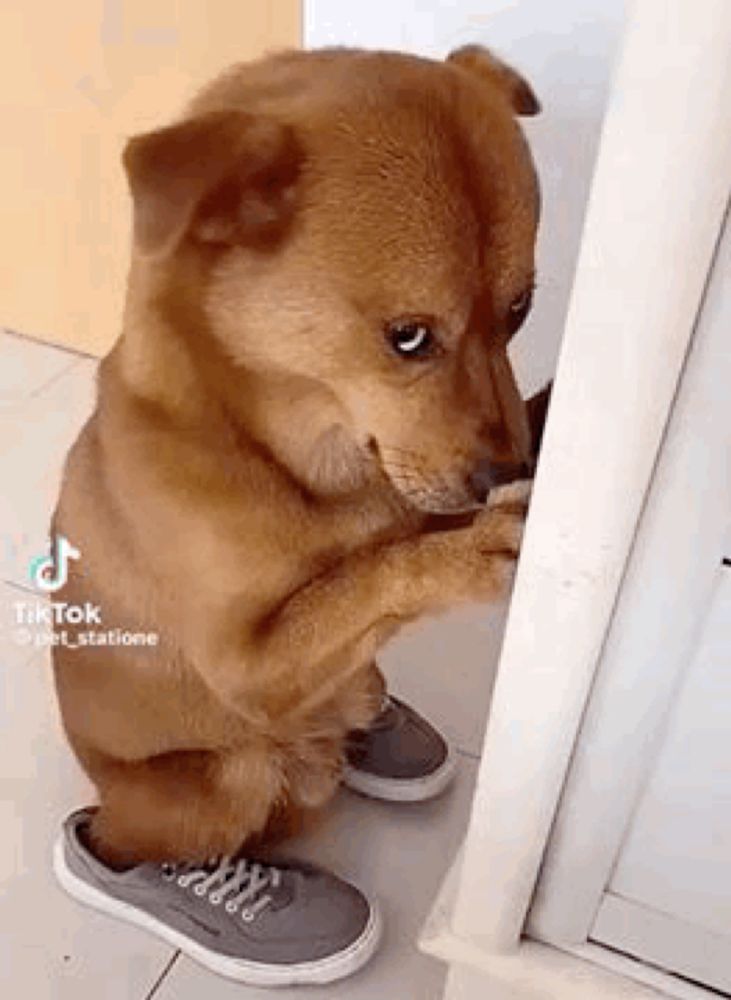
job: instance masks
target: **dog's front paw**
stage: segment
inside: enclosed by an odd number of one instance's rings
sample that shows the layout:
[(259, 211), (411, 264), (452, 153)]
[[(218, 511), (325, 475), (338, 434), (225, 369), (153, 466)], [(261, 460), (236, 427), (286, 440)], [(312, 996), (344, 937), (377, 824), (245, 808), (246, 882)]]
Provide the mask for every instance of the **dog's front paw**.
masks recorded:
[(497, 510), (522, 512), (524, 517), (527, 513), (533, 488), (533, 480), (518, 480), (507, 485), (493, 489), (488, 496), (487, 510)]
[(484, 511), (480, 512), (465, 533), (463, 543), (467, 549), (466, 556), (467, 567), (466, 582), (470, 590), (470, 599), (490, 599), (506, 592), (511, 586), (522, 542), (532, 483), (527, 481), (520, 481), (493, 491)]

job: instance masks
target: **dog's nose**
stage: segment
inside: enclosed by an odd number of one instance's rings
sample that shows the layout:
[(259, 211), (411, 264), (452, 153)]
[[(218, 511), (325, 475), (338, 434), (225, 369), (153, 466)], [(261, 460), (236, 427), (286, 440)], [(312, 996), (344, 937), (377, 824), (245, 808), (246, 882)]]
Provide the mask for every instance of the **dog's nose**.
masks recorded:
[(499, 486), (505, 485), (516, 480), (529, 477), (530, 470), (527, 464), (518, 463), (495, 462), (488, 460), (482, 460), (468, 477), (469, 487), (478, 503), (484, 504), (491, 490)]

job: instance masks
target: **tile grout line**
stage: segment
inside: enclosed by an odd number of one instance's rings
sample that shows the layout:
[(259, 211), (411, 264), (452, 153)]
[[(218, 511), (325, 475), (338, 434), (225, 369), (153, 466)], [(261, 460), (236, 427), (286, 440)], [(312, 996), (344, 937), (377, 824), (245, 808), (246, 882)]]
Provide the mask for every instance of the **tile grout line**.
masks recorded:
[(14, 338), (35, 344), (79, 358), (88, 359), (95, 361), (99, 360), (98, 356), (87, 352), (81, 351), (52, 342), (43, 340), (39, 337), (18, 331), (4, 326), (0, 326), (0, 332), (5, 333)]
[(72, 360), (59, 371), (50, 377), (30, 393), (23, 402), (30, 400), (34, 400), (72, 371), (76, 369), (82, 359), (78, 356), (74, 356), (75, 360)]
[(41, 595), (39, 595), (38, 591), (29, 585), (19, 584), (17, 580), (5, 579), (0, 579), (0, 584), (4, 585), (19, 591), (24, 594), (29, 594), (37, 597), (41, 600)]
[(179, 949), (176, 949), (164, 967), (148, 992), (145, 996), (143, 1000), (151, 1000), (157, 992), (177, 961), (181, 953)]

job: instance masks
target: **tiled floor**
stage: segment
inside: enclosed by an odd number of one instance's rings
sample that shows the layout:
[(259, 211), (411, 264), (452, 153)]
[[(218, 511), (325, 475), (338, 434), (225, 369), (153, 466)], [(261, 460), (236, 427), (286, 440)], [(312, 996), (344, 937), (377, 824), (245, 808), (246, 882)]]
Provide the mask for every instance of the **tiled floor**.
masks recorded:
[[(0, 765), (0, 979), (9, 994), (40, 1000), (116, 1000), (193, 1000), (204, 994), (210, 1000), (272, 996), (218, 979), (146, 934), (76, 905), (56, 887), (49, 870), (49, 848), (63, 814), (90, 799), (91, 790), (65, 747), (56, 714), (47, 652), (18, 645), (12, 603), (27, 596), (29, 559), (44, 552), (47, 526), (64, 454), (92, 406), (95, 363), (79, 356), (0, 332), (0, 657), (2, 693), (0, 715), (4, 741)], [(381, 900), (388, 926), (383, 947), (371, 964), (354, 978), (331, 987), (276, 992), (284, 1000), (297, 995), (319, 1000), (439, 1000), (445, 967), (417, 951), (415, 940), (441, 880), (459, 844), (466, 825), (504, 611), (499, 608), (491, 613), (464, 612), (422, 627), (393, 644), (382, 659), (394, 691), (410, 699), (452, 736), (460, 751), (461, 772), (455, 786), (439, 801), (416, 806), (388, 806), (343, 792), (316, 832), (290, 847), (290, 853), (316, 858), (377, 895)]]

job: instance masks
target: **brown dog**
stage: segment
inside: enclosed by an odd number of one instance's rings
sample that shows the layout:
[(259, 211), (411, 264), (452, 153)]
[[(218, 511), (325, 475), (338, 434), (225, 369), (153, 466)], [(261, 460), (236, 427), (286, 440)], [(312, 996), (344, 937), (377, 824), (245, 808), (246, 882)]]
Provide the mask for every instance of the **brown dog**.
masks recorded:
[(400, 55), (346, 51), (283, 54), (230, 70), (199, 94), (180, 122), (129, 142), (124, 158), (134, 202), (134, 247), (122, 337), (100, 367), (98, 405), (69, 455), (53, 529), (67, 536), (83, 554), (60, 598), (100, 604), (105, 626), (158, 632), (158, 648), (55, 649), (57, 687), (68, 738), (101, 796), (92, 834), (108, 860), (202, 859), (272, 836), (302, 810), (326, 803), (339, 783), (344, 738), (351, 729), (367, 726), (378, 709), (382, 685), (373, 654), (400, 625), (459, 602), (490, 599), (508, 585), (519, 547), (527, 493), (524, 484), (491, 491), (523, 474), (531, 458), (530, 430), (505, 349), (530, 308), (539, 199), (533, 165), (514, 115), (539, 110), (527, 83), (481, 48), (468, 48), (439, 63)]

